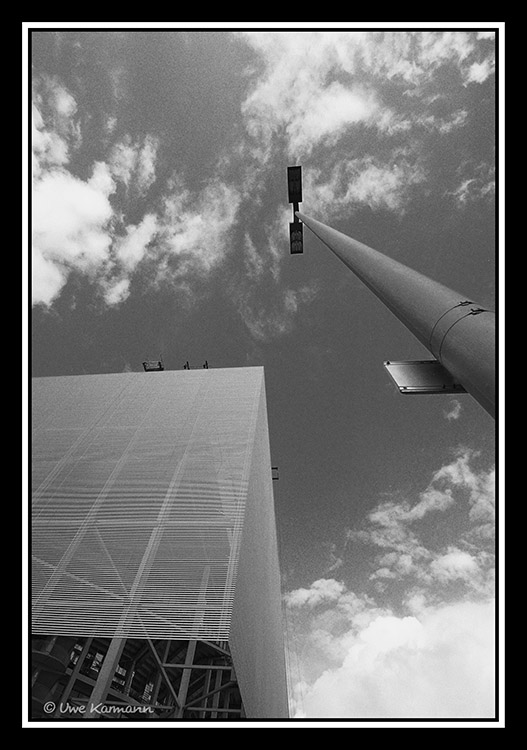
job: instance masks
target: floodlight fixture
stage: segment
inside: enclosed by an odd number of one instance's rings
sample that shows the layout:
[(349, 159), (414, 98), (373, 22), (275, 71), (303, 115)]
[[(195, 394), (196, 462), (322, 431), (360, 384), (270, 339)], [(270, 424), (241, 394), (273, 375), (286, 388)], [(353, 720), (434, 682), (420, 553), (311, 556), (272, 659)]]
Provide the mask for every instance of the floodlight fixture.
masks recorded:
[(302, 202), (302, 179), (301, 166), (288, 167), (288, 198), (289, 202), (295, 205), (294, 211), (298, 210), (298, 204)]
[(301, 166), (292, 166), (288, 168), (287, 178), (288, 177), (288, 201), (293, 204), (293, 222), (290, 223), (290, 254), (303, 254), (303, 229), (302, 224), (296, 214), (299, 209), (299, 203), (302, 202), (302, 177)]
[(299, 254), (303, 253), (303, 226), (301, 222), (297, 221), (290, 223), (290, 254)]

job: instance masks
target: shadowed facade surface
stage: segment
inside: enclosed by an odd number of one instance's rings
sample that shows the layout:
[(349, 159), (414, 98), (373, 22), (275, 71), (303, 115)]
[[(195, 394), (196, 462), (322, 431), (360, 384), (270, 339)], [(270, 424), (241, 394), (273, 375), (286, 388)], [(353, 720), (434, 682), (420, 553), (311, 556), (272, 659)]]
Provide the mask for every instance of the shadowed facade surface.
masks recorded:
[(33, 710), (37, 716), (46, 700), (55, 700), (59, 716), (61, 703), (88, 707), (94, 695), (106, 705), (115, 704), (118, 718), (125, 718), (124, 705), (149, 706), (156, 718), (282, 718), (288, 715), (278, 556), (273, 503), (271, 468), (263, 367), (37, 378), (33, 382), (33, 454), (32, 589), (34, 652)]

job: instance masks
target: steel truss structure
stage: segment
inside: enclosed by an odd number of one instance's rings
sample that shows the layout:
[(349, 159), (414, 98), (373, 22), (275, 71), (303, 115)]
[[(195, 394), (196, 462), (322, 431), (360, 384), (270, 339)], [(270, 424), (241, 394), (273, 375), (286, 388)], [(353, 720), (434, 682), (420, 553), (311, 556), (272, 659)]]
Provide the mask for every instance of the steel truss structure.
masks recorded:
[[(158, 718), (239, 718), (285, 718), (289, 714), (281, 604), (281, 587), (263, 368), (246, 368), (143, 372), (33, 379), (31, 577), (34, 672), (33, 717), (75, 715), (74, 708), (90, 718), (137, 718), (143, 708)], [(90, 705), (110, 709), (103, 715), (90, 710)]]
[(227, 642), (160, 640), (84, 638), (51, 637), (33, 639), (32, 718), (50, 718), (61, 720), (79, 720), (142, 721), (170, 719), (241, 719), (245, 714), (229, 648)]

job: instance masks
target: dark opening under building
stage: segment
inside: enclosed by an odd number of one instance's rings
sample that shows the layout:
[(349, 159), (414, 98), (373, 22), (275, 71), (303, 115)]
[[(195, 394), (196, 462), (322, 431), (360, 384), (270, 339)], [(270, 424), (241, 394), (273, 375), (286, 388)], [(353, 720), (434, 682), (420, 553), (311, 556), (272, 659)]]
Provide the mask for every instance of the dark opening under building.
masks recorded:
[(33, 435), (32, 592), (32, 717), (111, 719), (186, 719), (287, 718), (288, 712), (279, 569), (263, 367), (34, 378), (32, 408)]

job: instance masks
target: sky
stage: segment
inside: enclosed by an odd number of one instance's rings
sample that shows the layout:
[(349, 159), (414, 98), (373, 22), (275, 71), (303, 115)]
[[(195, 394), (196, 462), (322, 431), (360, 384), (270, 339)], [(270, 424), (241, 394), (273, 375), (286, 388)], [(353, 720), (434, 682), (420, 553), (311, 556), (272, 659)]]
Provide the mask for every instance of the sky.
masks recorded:
[(358, 279), (305, 227), (303, 255), (290, 256), (286, 166), (303, 165), (303, 211), (491, 309), (496, 307), (496, 54), (494, 26), (367, 29), (342, 23), (326, 27), (197, 27), (45, 27), (32, 31), (29, 42), (32, 151), (30, 368), (33, 377), (142, 370), (142, 360), (162, 358), (167, 369), (191, 368), (264, 366), (272, 460), (280, 479), (273, 483), (282, 575), (291, 714), (296, 719), (381, 720), (474, 720), (495, 718), (495, 422), (469, 395), (401, 397), (383, 366), (384, 360), (429, 359), (429, 353)]

